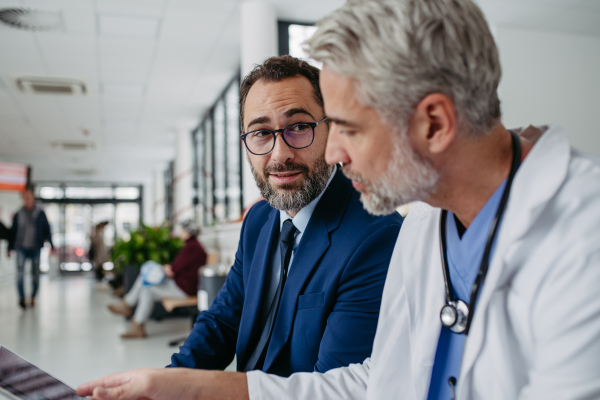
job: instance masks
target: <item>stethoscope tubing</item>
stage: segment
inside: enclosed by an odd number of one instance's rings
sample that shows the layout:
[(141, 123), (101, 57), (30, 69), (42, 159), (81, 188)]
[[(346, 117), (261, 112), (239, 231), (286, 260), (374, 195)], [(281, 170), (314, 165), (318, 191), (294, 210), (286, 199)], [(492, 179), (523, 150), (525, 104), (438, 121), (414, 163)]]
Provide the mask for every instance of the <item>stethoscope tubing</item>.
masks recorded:
[[(520, 164), (522, 149), (518, 135), (514, 131), (510, 131), (512, 142), (512, 150), (513, 154), (510, 173), (499, 205), (489, 230), (483, 256), (481, 261), (479, 270), (472, 288), (469, 302), (467, 305), (468, 311), (466, 327), (464, 333), (468, 335), (475, 308), (476, 303), (480, 289), (483, 285), (488, 271), (491, 251), (499, 227), (500, 221), (503, 215), (507, 205), (513, 181)], [(450, 277), (447, 257), (446, 234), (446, 228), (447, 210), (442, 210), (440, 214), (440, 236), (442, 267), (444, 278), (446, 297), (446, 305), (450, 305), (460, 300), (455, 297)]]

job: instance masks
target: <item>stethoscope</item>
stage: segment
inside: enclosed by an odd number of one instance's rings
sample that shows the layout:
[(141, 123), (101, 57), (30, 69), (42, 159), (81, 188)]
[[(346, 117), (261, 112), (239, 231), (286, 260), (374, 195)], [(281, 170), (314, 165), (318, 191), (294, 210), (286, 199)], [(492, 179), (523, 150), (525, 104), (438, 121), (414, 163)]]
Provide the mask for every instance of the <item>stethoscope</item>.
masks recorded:
[(512, 183), (514, 177), (520, 164), (521, 154), (521, 146), (518, 135), (512, 131), (509, 131), (512, 138), (512, 144), (513, 156), (510, 173), (499, 205), (489, 231), (483, 256), (477, 276), (473, 285), (469, 301), (469, 305), (463, 301), (455, 297), (450, 278), (447, 258), (446, 237), (446, 227), (447, 211), (442, 209), (440, 223), (440, 237), (442, 260), (446, 297), (446, 303), (442, 308), (440, 314), (442, 325), (448, 328), (453, 332), (467, 335), (471, 324), (479, 291), (484, 282), (489, 266), (489, 260), (492, 246), (496, 236), (500, 221), (505, 210), (507, 204)]

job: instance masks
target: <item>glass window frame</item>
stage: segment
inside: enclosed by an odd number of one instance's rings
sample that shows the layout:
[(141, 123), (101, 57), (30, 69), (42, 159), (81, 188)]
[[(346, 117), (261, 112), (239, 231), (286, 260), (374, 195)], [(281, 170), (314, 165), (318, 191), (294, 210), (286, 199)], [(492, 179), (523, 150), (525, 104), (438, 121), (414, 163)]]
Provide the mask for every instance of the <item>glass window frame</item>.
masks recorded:
[[(235, 112), (232, 111), (232, 102), (230, 96), (234, 93), (238, 97), (241, 78), (239, 70), (204, 115), (199, 124), (191, 133), (194, 171), (192, 184), (194, 193), (193, 203), (196, 209), (196, 218), (205, 226), (234, 221), (241, 219), (243, 211), (243, 144), (240, 139), (241, 127), (239, 120), (239, 100), (235, 102)], [(230, 148), (235, 142), (235, 149)]]

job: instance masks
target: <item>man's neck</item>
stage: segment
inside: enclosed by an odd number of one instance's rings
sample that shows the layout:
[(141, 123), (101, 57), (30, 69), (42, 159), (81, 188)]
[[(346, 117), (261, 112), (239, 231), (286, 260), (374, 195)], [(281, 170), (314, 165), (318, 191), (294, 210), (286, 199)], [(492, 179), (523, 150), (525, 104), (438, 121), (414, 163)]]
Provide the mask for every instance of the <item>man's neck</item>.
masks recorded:
[(299, 213), (301, 209), (297, 210), (288, 210), (286, 211), (287, 213), (292, 219)]
[[(446, 162), (438, 167), (441, 173), (439, 189), (426, 201), (432, 205), (452, 212), (467, 229), (468, 227), (495, 191), (509, 175), (513, 158), (512, 141), (511, 134), (500, 124), (485, 136), (473, 139), (458, 138), (449, 153)], [(524, 159), (534, 144), (521, 139), (522, 150), (520, 162)]]

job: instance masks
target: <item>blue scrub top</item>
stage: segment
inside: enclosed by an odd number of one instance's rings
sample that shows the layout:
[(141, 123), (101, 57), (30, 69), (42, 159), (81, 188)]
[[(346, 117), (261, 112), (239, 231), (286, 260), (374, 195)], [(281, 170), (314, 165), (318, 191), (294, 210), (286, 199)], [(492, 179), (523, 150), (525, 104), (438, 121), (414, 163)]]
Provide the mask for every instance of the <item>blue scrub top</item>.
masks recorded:
[[(479, 270), (489, 231), (500, 202), (506, 183), (506, 179), (497, 189), (477, 215), (461, 238), (459, 234), (454, 214), (450, 212), (447, 213), (446, 230), (446, 241), (448, 264), (451, 283), (456, 297), (468, 304), (471, 294), (471, 290)], [(437, 348), (428, 395), (428, 400), (451, 400), (451, 394), (448, 379), (453, 376), (458, 380), (466, 335), (454, 333), (449, 329), (442, 326)], [(495, 242), (491, 248), (490, 260), (493, 255), (495, 247)]]

